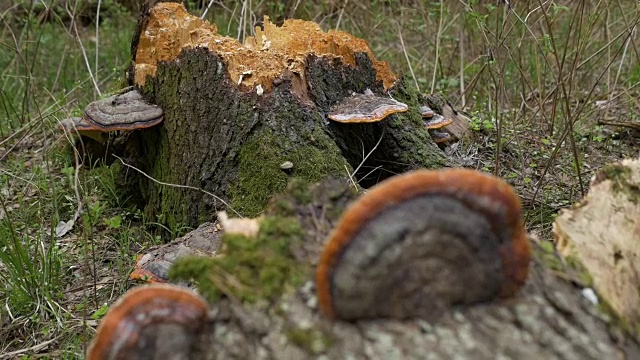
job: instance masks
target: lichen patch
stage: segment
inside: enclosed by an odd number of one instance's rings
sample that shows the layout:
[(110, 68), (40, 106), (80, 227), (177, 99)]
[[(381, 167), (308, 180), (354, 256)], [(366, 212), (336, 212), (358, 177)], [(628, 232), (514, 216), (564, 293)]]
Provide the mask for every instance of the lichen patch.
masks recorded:
[(394, 84), (396, 77), (386, 62), (376, 60), (366, 42), (347, 33), (333, 30), (325, 33), (317, 23), (293, 19), (287, 20), (279, 27), (269, 22), (268, 16), (264, 20), (264, 30), (256, 27), (256, 37), (248, 37), (243, 44), (234, 39), (218, 34), (216, 25), (189, 14), (180, 3), (158, 3), (151, 11), (147, 26), (141, 34), (136, 54), (135, 81), (137, 85), (144, 86), (147, 76), (155, 76), (158, 62), (176, 59), (183, 48), (205, 47), (221, 56), (225, 61), (230, 78), (238, 84), (251, 89), (260, 85), (266, 92), (273, 88), (273, 81), (286, 73), (291, 73), (304, 80), (306, 57), (311, 54), (327, 57), (339, 58), (347, 65), (356, 66), (356, 53), (367, 53), (373, 64), (377, 79), (383, 83), (385, 90)]

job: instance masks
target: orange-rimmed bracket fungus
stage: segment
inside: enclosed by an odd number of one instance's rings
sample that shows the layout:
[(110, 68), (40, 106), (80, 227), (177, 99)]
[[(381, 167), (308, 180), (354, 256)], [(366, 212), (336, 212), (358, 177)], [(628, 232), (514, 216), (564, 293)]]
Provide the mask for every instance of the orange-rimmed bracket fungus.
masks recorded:
[(101, 130), (95, 126), (89, 123), (82, 117), (74, 117), (66, 119), (60, 121), (60, 126), (65, 132), (73, 135), (74, 134), (91, 138), (101, 143), (105, 143), (105, 133)]
[(159, 106), (147, 103), (136, 89), (125, 93), (116, 95), (90, 103), (86, 108), (83, 118), (86, 122), (98, 129), (104, 131), (127, 130), (143, 129), (154, 126), (162, 122), (163, 118), (163, 111)]
[(419, 108), (421, 115), (424, 118), (430, 118), (435, 115), (435, 113), (429, 106), (423, 105)]
[(426, 129), (431, 130), (439, 129), (449, 125), (453, 123), (453, 119), (448, 119), (443, 116), (438, 114), (435, 114), (423, 122), (423, 123)]
[(345, 319), (429, 317), (450, 306), (482, 302), (513, 295), (526, 281), (530, 259), (530, 246), (521, 217), (520, 201), (512, 188), (501, 179), (472, 170), (462, 169), (450, 169), (438, 171), (418, 170), (391, 178), (375, 186), (349, 206), (326, 243), (316, 273), (317, 293), (321, 311), (330, 318)]
[(155, 284), (137, 287), (129, 291), (113, 304), (101, 322), (87, 353), (87, 360), (126, 359), (188, 359), (200, 334), (205, 330), (208, 322), (208, 308), (206, 302), (198, 295), (192, 291), (182, 287), (163, 284)]
[(345, 99), (331, 108), (330, 112), (327, 117), (334, 121), (344, 123), (365, 123), (378, 122), (395, 113), (404, 112), (408, 111), (408, 106), (401, 102), (395, 100), (389, 97), (378, 96), (368, 89), (362, 94), (355, 93)]

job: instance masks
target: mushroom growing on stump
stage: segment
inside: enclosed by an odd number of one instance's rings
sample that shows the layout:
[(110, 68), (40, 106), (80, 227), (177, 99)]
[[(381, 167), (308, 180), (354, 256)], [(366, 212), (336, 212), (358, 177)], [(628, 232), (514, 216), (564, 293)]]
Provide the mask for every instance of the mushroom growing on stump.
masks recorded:
[(188, 289), (177, 286), (154, 284), (156, 285), (138, 287), (129, 291), (113, 304), (101, 323), (87, 353), (87, 360), (118, 359), (189, 359), (196, 340), (205, 329), (208, 322), (208, 308), (206, 302), (199, 296)]
[(161, 108), (155, 105), (145, 102), (141, 94), (137, 90), (133, 90), (122, 94), (116, 95), (100, 100), (91, 103), (86, 107), (83, 119), (90, 124), (103, 131), (128, 130), (142, 129), (154, 126), (163, 121), (163, 112)]
[[(124, 137), (109, 137), (108, 134), (118, 131), (124, 131), (148, 128), (161, 123), (163, 119), (163, 110), (156, 105), (148, 104), (136, 89), (125, 93), (114, 95), (110, 97), (90, 103), (86, 108), (82, 118), (76, 117), (61, 121), (62, 128), (67, 132), (79, 134), (80, 138), (76, 143), (76, 148), (81, 149), (83, 162), (87, 159), (104, 159), (106, 164), (110, 164), (112, 160), (110, 154), (123, 150)], [(83, 141), (83, 146), (78, 146), (79, 141)]]
[(80, 136), (84, 136), (95, 140), (100, 143), (106, 142), (105, 133), (93, 125), (87, 122), (84, 118), (80, 117), (73, 117), (71, 118), (65, 119), (60, 122), (61, 129), (66, 132), (72, 134), (76, 134)]
[(359, 94), (355, 93), (345, 99), (332, 108), (328, 116), (332, 120), (343, 123), (368, 123), (381, 121), (388, 116), (395, 113), (404, 112), (408, 110), (408, 105), (388, 97), (376, 96), (371, 90), (367, 89), (363, 94)]
[(394, 318), (429, 317), (450, 306), (488, 301), (495, 298), (513, 296), (526, 280), (530, 258), (530, 248), (521, 217), (520, 201), (514, 191), (506, 182), (492, 176), (465, 169), (450, 169), (439, 171), (418, 170), (391, 178), (372, 188), (347, 209), (326, 244), (317, 269), (316, 278), (320, 308), (327, 317), (349, 320), (386, 317)]
[(436, 144), (441, 148), (446, 144), (470, 136), (470, 120), (463, 114), (455, 110), (444, 96), (437, 94), (423, 95), (422, 100), (423, 105), (419, 108), (422, 116), (425, 127), (429, 130), (429, 134)]

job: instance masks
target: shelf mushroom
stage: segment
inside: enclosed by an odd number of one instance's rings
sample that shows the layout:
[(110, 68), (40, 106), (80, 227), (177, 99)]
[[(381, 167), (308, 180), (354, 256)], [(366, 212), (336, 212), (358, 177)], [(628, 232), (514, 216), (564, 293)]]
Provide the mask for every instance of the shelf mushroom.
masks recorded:
[(157, 359), (189, 358), (195, 341), (208, 323), (208, 308), (206, 302), (199, 296), (188, 289), (177, 286), (156, 284), (147, 286), (140, 286), (129, 291), (113, 304), (101, 322), (87, 353), (87, 360), (124, 359), (147, 359), (151, 354)]
[(61, 125), (64, 130), (70, 132), (76, 131), (79, 135), (89, 137), (101, 143), (105, 143), (106, 139), (105, 133), (120, 130), (132, 130), (148, 128), (157, 125), (163, 121), (163, 111), (159, 106), (146, 103), (141, 95), (136, 89), (128, 92), (92, 102), (86, 108), (83, 117), (74, 117), (61, 121)]
[(333, 121), (344, 123), (368, 123), (381, 121), (388, 116), (395, 113), (404, 112), (408, 111), (408, 105), (388, 97), (376, 96), (371, 90), (367, 89), (363, 94), (359, 94), (355, 93), (345, 99), (332, 108), (328, 116)]
[(104, 143), (106, 140), (105, 132), (101, 130), (93, 125), (88, 123), (84, 118), (80, 117), (74, 117), (65, 119), (60, 122), (60, 126), (64, 131), (72, 134), (77, 133), (78, 135), (88, 137), (100, 143)]
[(434, 116), (435, 114), (435, 112), (428, 106), (424, 105), (420, 107), (420, 112), (423, 118), (430, 118)]
[(523, 225), (519, 199), (511, 187), (505, 182), (495, 177), (468, 169), (450, 169), (439, 171), (420, 170), (393, 177), (375, 186), (351, 205), (343, 215), (324, 247), (316, 273), (317, 294), (321, 311), (328, 317), (352, 321), (358, 319), (428, 317), (451, 306), (489, 301), (495, 298), (513, 296), (524, 283), (527, 277), (531, 250)]
[(163, 110), (158, 106), (145, 102), (141, 94), (136, 89), (122, 94), (116, 95), (90, 103), (86, 108), (83, 118), (86, 122), (103, 131), (128, 130), (142, 129), (154, 126), (163, 121)]
[(445, 117), (441, 115), (436, 113), (427, 106), (421, 106), (421, 113), (423, 117), (423, 123), (426, 129), (428, 130), (431, 137), (436, 144), (442, 144), (452, 140), (452, 138), (450, 134), (446, 132), (437, 130), (443, 128), (453, 123), (453, 119)]

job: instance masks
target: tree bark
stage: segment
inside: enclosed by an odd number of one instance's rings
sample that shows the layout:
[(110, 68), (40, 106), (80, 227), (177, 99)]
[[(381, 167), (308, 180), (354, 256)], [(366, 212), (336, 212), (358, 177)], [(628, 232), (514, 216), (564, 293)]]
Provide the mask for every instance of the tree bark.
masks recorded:
[[(554, 251), (534, 242), (535, 257), (527, 284), (515, 297), (477, 305), (447, 309), (435, 309), (433, 318), (401, 321), (380, 319), (368, 321), (348, 322), (330, 320), (319, 313), (313, 280), (309, 280), (294, 288), (287, 287), (276, 297), (252, 302), (239, 300), (234, 295), (224, 296), (212, 304), (210, 331), (202, 334), (197, 352), (191, 356), (198, 359), (307, 359), (311, 358), (340, 359), (550, 359), (633, 359), (640, 357), (640, 345), (585, 298), (565, 273), (571, 271), (562, 265)], [(305, 190), (291, 188), (288, 195), (274, 200), (265, 220), (272, 218), (294, 217), (302, 228), (303, 240), (292, 245), (292, 252), (305, 273), (314, 268), (323, 243), (349, 201), (357, 196), (344, 179), (324, 181)], [(243, 285), (242, 269), (230, 275)], [(209, 285), (204, 280), (197, 285), (202, 292)], [(233, 257), (235, 253), (227, 252), (222, 256)], [(547, 269), (551, 263), (555, 269), (552, 273)]]
[[(349, 172), (362, 185), (366, 187), (392, 175), (416, 168), (434, 168), (446, 165), (445, 157), (424, 128), (418, 111), (420, 96), (392, 74), (386, 65), (376, 60), (362, 41), (340, 32), (330, 34), (308, 30), (311, 25), (305, 22), (292, 22), (286, 30), (293, 33), (292, 40), (282, 39), (282, 33), (267, 21), (265, 33), (274, 44), (289, 41), (295, 42), (302, 38), (325, 44), (326, 38), (346, 40), (326, 47), (328, 52), (287, 48), (277, 50), (261, 48), (252, 49), (214, 33), (215, 27), (197, 21), (185, 13), (181, 7), (161, 3), (143, 14), (132, 47), (134, 62), (130, 74), (130, 81), (142, 90), (146, 98), (164, 109), (164, 124), (132, 135), (135, 166), (158, 181), (198, 188), (214, 194), (242, 215), (255, 216), (264, 210), (269, 198), (283, 191), (290, 177), (315, 182), (327, 176), (346, 176)], [(183, 225), (195, 226), (214, 217), (215, 212), (225, 208), (223, 203), (198, 191), (162, 185), (129, 170), (126, 187), (145, 209), (146, 214), (172, 226)], [(331, 106), (355, 92), (362, 94), (367, 88), (378, 94), (388, 94), (410, 106), (409, 111), (372, 124), (339, 124), (328, 120), (326, 116)], [(150, 53), (157, 54), (163, 52), (172, 53), (150, 65), (142, 59)], [(161, 28), (170, 35), (166, 38), (147, 36)], [(283, 171), (279, 166), (288, 160), (294, 164), (290, 171)], [(270, 61), (290, 65), (272, 71)], [(151, 66), (155, 72), (144, 73)]]

